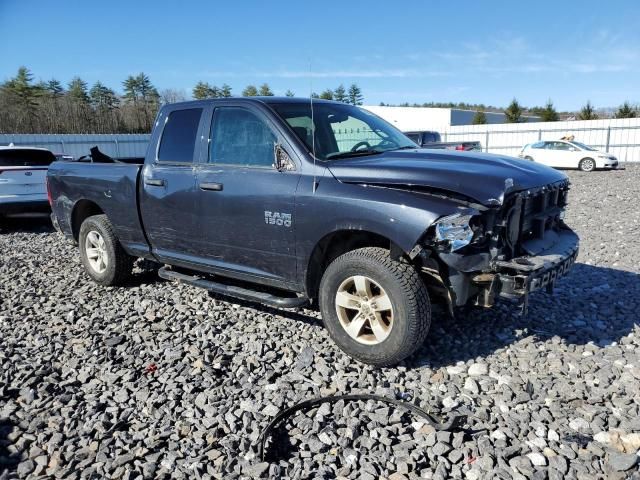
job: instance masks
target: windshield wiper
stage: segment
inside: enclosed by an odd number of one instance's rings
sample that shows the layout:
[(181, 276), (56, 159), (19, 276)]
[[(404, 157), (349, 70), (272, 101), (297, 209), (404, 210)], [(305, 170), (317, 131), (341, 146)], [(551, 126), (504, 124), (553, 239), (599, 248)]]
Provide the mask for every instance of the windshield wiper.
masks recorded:
[(368, 149), (366, 150), (360, 150), (352, 152), (353, 151), (343, 152), (337, 152), (329, 154), (326, 157), (327, 160), (332, 159), (346, 158), (358, 156), (363, 156), (377, 154), (382, 153), (382, 150)]

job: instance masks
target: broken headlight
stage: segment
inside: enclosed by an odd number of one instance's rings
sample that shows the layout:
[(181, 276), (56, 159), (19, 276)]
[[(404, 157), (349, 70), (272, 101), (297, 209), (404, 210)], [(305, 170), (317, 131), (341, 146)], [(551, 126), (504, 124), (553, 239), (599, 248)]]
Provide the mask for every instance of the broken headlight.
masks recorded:
[(450, 251), (455, 251), (469, 244), (473, 239), (475, 233), (471, 226), (471, 222), (473, 215), (457, 213), (452, 215), (441, 218), (435, 224), (435, 237), (438, 242), (448, 242), (450, 246)]

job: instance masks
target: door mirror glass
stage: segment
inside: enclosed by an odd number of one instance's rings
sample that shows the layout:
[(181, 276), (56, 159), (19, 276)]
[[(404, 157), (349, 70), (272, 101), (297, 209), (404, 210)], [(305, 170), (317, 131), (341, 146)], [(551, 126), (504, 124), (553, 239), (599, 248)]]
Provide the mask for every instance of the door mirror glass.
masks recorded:
[(291, 158), (288, 154), (284, 149), (280, 143), (274, 143), (274, 162), (273, 167), (279, 171), (290, 171), (295, 170), (295, 165)]

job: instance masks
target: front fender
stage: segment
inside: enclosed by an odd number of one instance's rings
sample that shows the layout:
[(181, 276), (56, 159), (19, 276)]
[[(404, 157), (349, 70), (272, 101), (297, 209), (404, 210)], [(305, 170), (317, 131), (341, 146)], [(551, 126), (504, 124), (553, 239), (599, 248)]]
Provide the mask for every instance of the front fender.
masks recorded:
[(451, 200), (402, 190), (355, 184), (342, 183), (333, 179), (329, 181), (325, 177), (316, 193), (298, 195), (295, 218), (298, 263), (305, 268), (299, 269), (299, 280), (303, 280), (307, 265), (316, 246), (326, 236), (339, 231), (361, 231), (373, 233), (391, 241), (407, 254), (413, 249), (428, 228), (440, 217), (451, 214), (465, 207)]

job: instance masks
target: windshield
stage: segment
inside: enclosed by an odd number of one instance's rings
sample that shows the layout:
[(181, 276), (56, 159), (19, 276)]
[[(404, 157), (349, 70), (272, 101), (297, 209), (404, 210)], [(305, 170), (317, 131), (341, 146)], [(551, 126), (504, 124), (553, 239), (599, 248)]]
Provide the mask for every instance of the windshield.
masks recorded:
[(597, 150), (593, 148), (582, 143), (573, 141), (575, 142), (570, 142), (574, 145), (581, 149), (588, 151), (595, 151)]
[[(391, 150), (414, 148), (418, 148), (416, 144), (394, 127), (377, 116), (363, 109), (350, 105), (345, 104), (320, 102), (313, 105), (313, 116), (315, 127), (315, 152), (318, 159), (326, 160), (375, 154)], [(306, 103), (271, 104), (274, 109), (289, 125), (298, 137), (307, 147), (312, 152), (314, 148), (312, 134), (311, 107)]]

